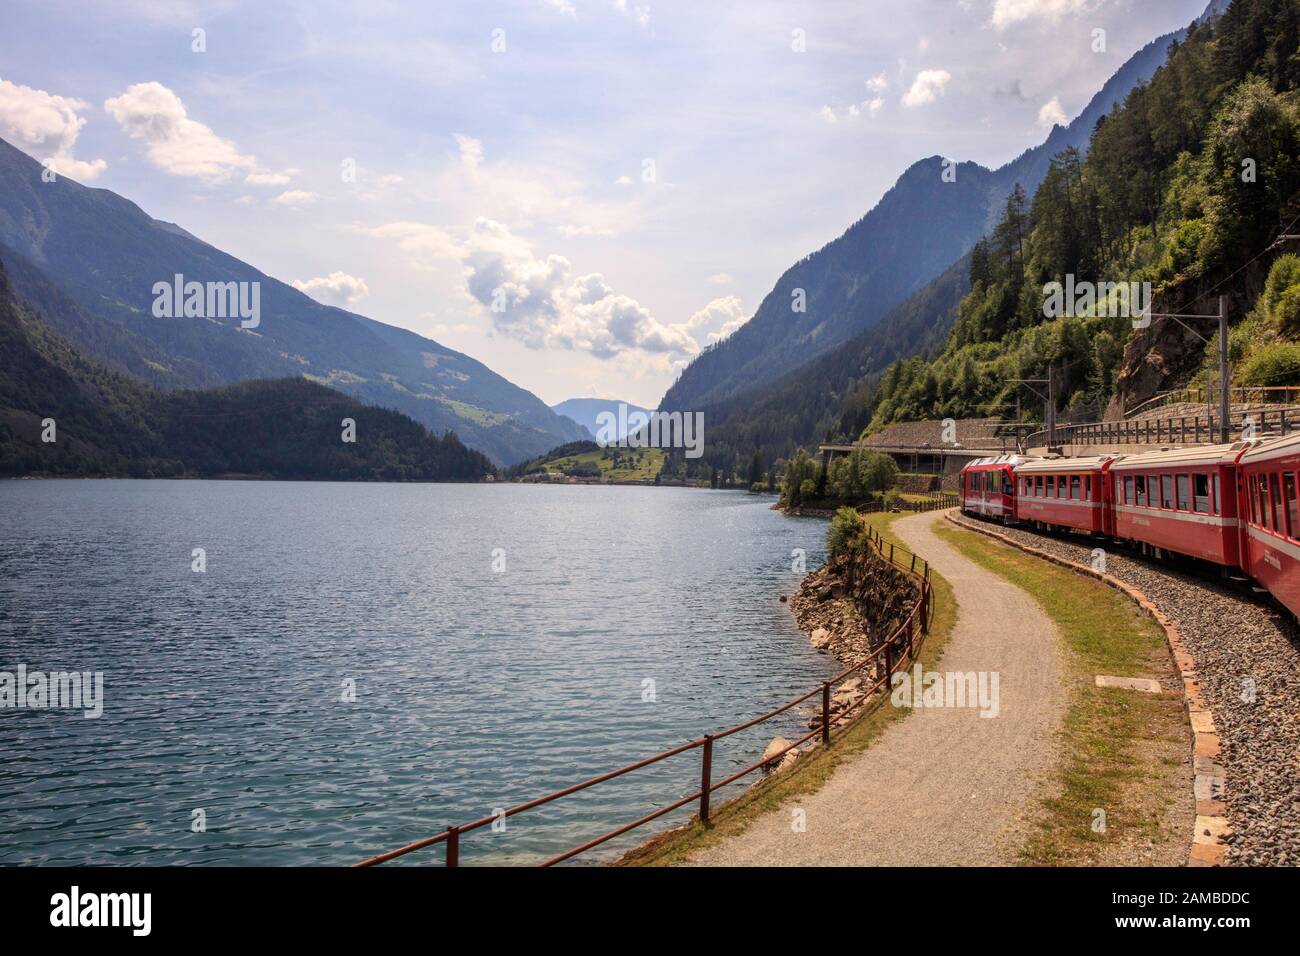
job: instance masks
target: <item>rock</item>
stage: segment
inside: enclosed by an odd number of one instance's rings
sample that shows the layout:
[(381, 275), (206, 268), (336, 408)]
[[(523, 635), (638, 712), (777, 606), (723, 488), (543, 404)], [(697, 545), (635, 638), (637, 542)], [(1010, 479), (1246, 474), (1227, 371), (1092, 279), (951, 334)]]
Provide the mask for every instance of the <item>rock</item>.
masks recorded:
[(778, 772), (786, 770), (794, 764), (801, 754), (798, 748), (794, 748), (787, 752), (781, 760), (777, 768)]
[(764, 765), (763, 769), (767, 772), (777, 768), (778, 760), (784, 765), (784, 757), (776, 757), (784, 749), (790, 746), (790, 741), (781, 736), (775, 736), (767, 746), (763, 753)]
[(779, 599), (781, 603), (787, 603), (788, 599), (787, 595), (782, 594)]
[(824, 627), (819, 627), (814, 630), (810, 636), (811, 643), (814, 648), (820, 650), (827, 648), (831, 640), (831, 633)]

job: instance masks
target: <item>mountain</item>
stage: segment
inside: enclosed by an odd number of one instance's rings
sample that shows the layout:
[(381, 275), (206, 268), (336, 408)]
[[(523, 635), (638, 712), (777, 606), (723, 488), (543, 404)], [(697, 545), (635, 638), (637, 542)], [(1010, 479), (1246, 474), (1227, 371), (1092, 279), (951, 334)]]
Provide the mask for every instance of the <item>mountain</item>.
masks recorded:
[[(1089, 151), (1067, 150), (1057, 155), (1028, 206), (1012, 208), (970, 255), (970, 289), (957, 308), (957, 322), (937, 353), (894, 364), (880, 380), (871, 429), (896, 421), (974, 417), (1030, 397), (1015, 381), (1053, 375), (1059, 421), (1086, 421), (1119, 414), (1162, 390), (1213, 384), (1216, 368), (1217, 296), (1229, 298), (1229, 357), (1234, 385), (1263, 388), (1300, 386), (1300, 258), (1293, 243), (1300, 207), (1300, 0), (1236, 0), (1222, 15), (1197, 23), (1148, 83), (1135, 88), (1095, 129)], [(1054, 310), (1047, 292), (1055, 284), (1074, 287), (1078, 298)], [(1151, 301), (1107, 291), (1117, 285), (1150, 289)], [(1160, 318), (1161, 313), (1182, 314), (1181, 322)], [(1134, 322), (1149, 307), (1155, 318)], [(1021, 411), (1025, 421), (1036, 420), (1036, 411)]]
[[(115, 368), (164, 388), (207, 387), (260, 378), (305, 377), (348, 393), (364, 402), (404, 412), (437, 433), (452, 431), (499, 462), (521, 461), (562, 443), (586, 437), (581, 428), (475, 360), (421, 336), (339, 308), (322, 305), (292, 287), (202, 241), (176, 225), (151, 218), (134, 203), (108, 190), (87, 188), (65, 177), (44, 183), (41, 164), (0, 139), (0, 253), (10, 264), (15, 290), (42, 308), (51, 298), (69, 300), (77, 307), (49, 309), (50, 321), (79, 348)], [(260, 325), (242, 329), (238, 318), (154, 318), (155, 282), (171, 283), (178, 273), (187, 282), (260, 284)]]
[[(26, 303), (19, 300), (0, 261), (0, 476), (46, 475), (92, 477), (207, 477), (232, 475), (293, 479), (362, 480), (478, 480), (493, 469), (486, 457), (463, 446), (454, 436), (437, 437), (404, 414), (363, 405), (349, 396), (302, 378), (247, 382), (210, 390), (161, 390), (86, 358)], [(342, 441), (344, 418), (355, 421), (355, 443)], [(53, 441), (43, 441), (51, 419)]]
[[(1017, 183), (1030, 195), (1042, 180), (1052, 157), (1071, 145), (1085, 151), (1095, 124), (1134, 87), (1148, 80), (1164, 61), (1171, 45), (1183, 39), (1186, 29), (1159, 37), (1132, 56), (1067, 127), (1055, 126), (1045, 141), (994, 171), (969, 161), (955, 166), (955, 181), (944, 182), (944, 158), (936, 156), (921, 160), (908, 169), (872, 210), (847, 229), (843, 235), (796, 263), (783, 274), (749, 321), (725, 340), (708, 349), (689, 365), (659, 403), (662, 410), (702, 410), (744, 392), (762, 389), (780, 377), (862, 333), (878, 327), (894, 309), (957, 261), (991, 228)], [(802, 288), (807, 311), (793, 311), (794, 294)], [(1212, 0), (1203, 17), (1227, 5), (1227, 0)], [(900, 354), (911, 354), (913, 343), (899, 339)], [(952, 323), (950, 314), (935, 317), (937, 321)]]
[[(613, 414), (615, 422), (625, 421), (625, 416), (638, 412), (648, 415), (652, 410), (637, 405), (616, 400), (593, 398), (573, 398), (550, 407), (557, 413), (567, 417), (583, 427), (592, 439), (599, 436), (600, 428), (598, 417), (603, 413)], [(626, 436), (628, 430), (625, 426), (616, 428), (615, 439), (620, 439)], [(620, 416), (620, 407), (627, 409)]]

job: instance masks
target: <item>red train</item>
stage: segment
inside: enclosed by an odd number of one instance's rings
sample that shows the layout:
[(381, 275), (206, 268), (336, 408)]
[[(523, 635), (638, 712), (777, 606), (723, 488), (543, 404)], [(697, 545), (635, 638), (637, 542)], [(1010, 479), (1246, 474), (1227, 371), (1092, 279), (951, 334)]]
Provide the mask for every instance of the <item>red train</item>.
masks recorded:
[(1000, 518), (1003, 522), (1071, 531), (1130, 543), (1152, 557), (1180, 554), (1211, 562), (1226, 570), (1241, 570), (1261, 584), (1295, 615), (1300, 613), (1300, 433), (1276, 439), (1116, 456), (1038, 459), (1009, 456), (973, 460), (961, 473), (961, 508), (967, 514)]

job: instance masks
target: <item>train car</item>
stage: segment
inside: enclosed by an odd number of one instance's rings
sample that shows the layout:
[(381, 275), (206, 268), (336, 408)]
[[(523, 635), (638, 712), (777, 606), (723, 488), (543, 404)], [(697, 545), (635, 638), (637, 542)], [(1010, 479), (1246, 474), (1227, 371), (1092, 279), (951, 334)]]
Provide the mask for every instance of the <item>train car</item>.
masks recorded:
[(960, 475), (961, 483), (961, 510), (968, 514), (996, 517), (1008, 522), (1015, 521), (1016, 506), (1013, 470), (1017, 465), (1030, 459), (1016, 455), (1004, 455), (973, 460), (963, 468)]
[(1110, 470), (1117, 459), (1113, 456), (1029, 460), (1014, 469), (1017, 497), (1017, 516), (1020, 521), (1033, 521), (1054, 527), (1101, 535), (1114, 535), (1114, 514), (1111, 507)]
[(1115, 538), (1137, 543), (1158, 558), (1169, 552), (1186, 555), (1230, 568), (1243, 567), (1238, 505), (1238, 461), (1251, 445), (1247, 442), (1170, 450), (1123, 457), (1110, 468)]
[(1242, 567), (1291, 612), (1300, 616), (1300, 507), (1298, 503), (1297, 472), (1300, 468), (1300, 433), (1258, 443), (1241, 456), (1238, 473), (1242, 534)]

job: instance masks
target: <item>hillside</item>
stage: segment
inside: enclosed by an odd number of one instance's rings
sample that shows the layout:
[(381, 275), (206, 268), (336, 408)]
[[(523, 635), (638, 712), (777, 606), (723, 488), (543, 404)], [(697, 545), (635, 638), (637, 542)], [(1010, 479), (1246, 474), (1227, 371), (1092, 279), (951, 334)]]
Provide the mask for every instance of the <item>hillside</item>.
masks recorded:
[[(0, 253), (10, 265), (17, 292), (43, 309), (55, 298), (69, 299), (79, 308), (49, 308), (47, 313), (60, 332), (85, 353), (162, 388), (191, 388), (230, 384), (248, 379), (300, 376), (337, 388), (365, 402), (402, 411), (436, 432), (453, 431), (501, 463), (522, 460), (563, 442), (584, 438), (581, 428), (475, 360), (414, 333), (316, 302), (292, 287), (199, 240), (180, 227), (151, 218), (132, 202), (108, 190), (87, 188), (64, 177), (49, 183), (41, 181), (41, 165), (0, 139)], [(153, 317), (154, 284), (180, 273), (188, 282), (260, 282), (260, 325), (242, 330), (238, 318), (162, 319)]]
[(635, 448), (603, 447), (592, 441), (582, 441), (559, 447), (547, 454), (510, 469), (509, 476), (517, 478), (566, 478), (620, 482), (651, 482), (657, 480), (665, 458), (665, 452), (657, 448)]
[[(971, 254), (969, 291), (943, 350), (932, 361), (913, 359), (894, 365), (882, 379), (872, 427), (896, 420), (968, 416), (1013, 405), (1016, 377), (1044, 377), (1050, 365), (1058, 381), (1059, 410), (1074, 420), (1095, 418), (1150, 397), (1156, 390), (1207, 381), (1213, 361), (1203, 342), (1168, 319), (1137, 330), (1116, 294), (1078, 301), (1067, 314), (1044, 315), (1048, 284), (1150, 283), (1156, 312), (1216, 312), (1219, 293), (1232, 296), (1234, 385), (1300, 385), (1300, 261), (1278, 237), (1294, 233), (1300, 215), (1300, 1), (1237, 0), (1220, 18), (1195, 26), (1149, 83), (1137, 88), (1098, 126), (1086, 157), (1073, 148), (1058, 153), (1031, 201), (1008, 203), (996, 228)], [(1212, 334), (1214, 321), (1203, 323), (1202, 334)]]
[[(871, 211), (848, 228), (843, 235), (796, 263), (780, 277), (750, 320), (727, 339), (706, 350), (684, 372), (659, 403), (662, 410), (703, 410), (749, 390), (760, 388), (860, 334), (882, 325), (889, 313), (964, 255), (995, 223), (1006, 198), (1017, 184), (1031, 193), (1045, 176), (1051, 157), (1071, 146), (1085, 150), (1095, 123), (1138, 84), (1147, 80), (1164, 61), (1169, 47), (1187, 35), (1184, 29), (1156, 39), (1130, 58), (1067, 127), (1055, 126), (1045, 141), (994, 171), (969, 161), (957, 165), (955, 182), (944, 182), (942, 157), (930, 157), (911, 166)], [(807, 300), (804, 314), (792, 311), (792, 295), (803, 288)], [(901, 355), (914, 353), (914, 343), (900, 340)], [(1227, 0), (1212, 0), (1207, 15)]]
[[(40, 475), (74, 477), (209, 477), (229, 475), (290, 479), (353, 480), (478, 480), (492, 469), (486, 457), (463, 446), (453, 434), (439, 439), (405, 415), (364, 405), (339, 392), (301, 378), (247, 382), (211, 390), (160, 390), (86, 358), (27, 304), (20, 301), (0, 263), (0, 476)], [(346, 417), (356, 422), (356, 442), (343, 443), (341, 422)], [(54, 419), (54, 442), (41, 441), (48, 419)]]

